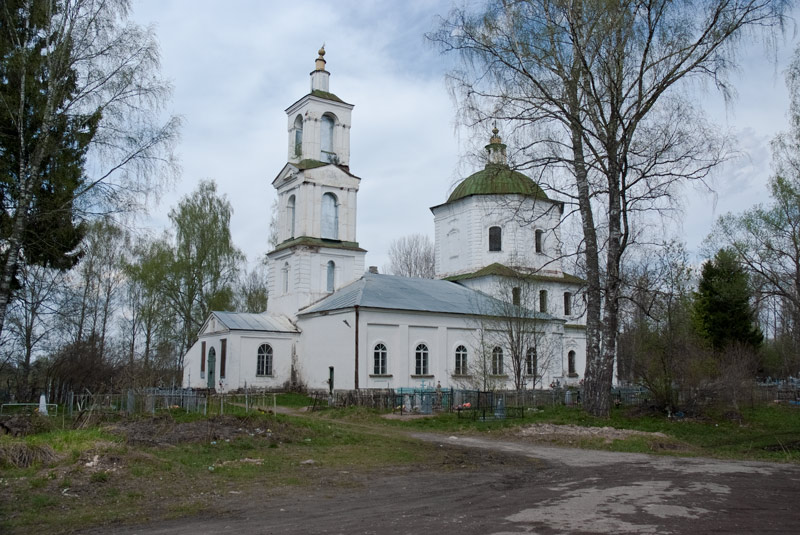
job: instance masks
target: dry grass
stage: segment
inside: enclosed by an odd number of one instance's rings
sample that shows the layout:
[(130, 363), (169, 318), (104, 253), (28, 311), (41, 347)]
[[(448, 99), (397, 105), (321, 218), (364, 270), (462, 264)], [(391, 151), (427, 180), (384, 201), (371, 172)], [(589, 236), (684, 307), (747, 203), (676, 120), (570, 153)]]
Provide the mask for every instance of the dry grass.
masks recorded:
[(32, 445), (22, 442), (10, 442), (6, 443), (0, 443), (0, 467), (28, 468), (36, 464), (47, 464), (56, 460), (58, 456), (52, 448), (48, 445)]

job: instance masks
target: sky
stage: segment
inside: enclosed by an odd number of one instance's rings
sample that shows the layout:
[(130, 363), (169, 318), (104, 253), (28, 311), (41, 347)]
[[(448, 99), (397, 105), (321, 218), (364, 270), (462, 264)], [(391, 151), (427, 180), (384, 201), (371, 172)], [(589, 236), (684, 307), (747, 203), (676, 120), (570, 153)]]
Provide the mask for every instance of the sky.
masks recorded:
[[(452, 1), (416, 0), (335, 1), (299, 0), (284, 2), (269, 0), (133, 0), (133, 20), (155, 30), (161, 48), (162, 74), (175, 88), (168, 109), (183, 118), (182, 136), (177, 150), (182, 170), (179, 181), (162, 194), (145, 225), (156, 233), (170, 225), (166, 213), (203, 180), (212, 178), (233, 207), (231, 230), (235, 244), (246, 253), (251, 268), (268, 250), (267, 240), (271, 205), (276, 195), (271, 183), (287, 161), (287, 122), (284, 109), (309, 92), (309, 77), (320, 45), (325, 45), (331, 92), (355, 106), (352, 117), (350, 171), (362, 179), (358, 199), (357, 242), (368, 251), (365, 265), (388, 266), (387, 250), (392, 240), (415, 232), (433, 237), (433, 217), (429, 208), (444, 202), (455, 183), (478, 170), (464, 157), (481, 135), (488, 140), (489, 132), (471, 132), (457, 125), (455, 104), (449, 94), (445, 78), (457, 58), (443, 55), (423, 35), (437, 27), (437, 17), (448, 15)], [(782, 75), (798, 42), (792, 20), (772, 57), (759, 46), (747, 46), (739, 56), (741, 69), (731, 77), (737, 96), (727, 105), (714, 89), (698, 90), (697, 98), (713, 122), (736, 137), (740, 156), (720, 168), (710, 182), (713, 191), (691, 186), (684, 189), (684, 210), (670, 222), (667, 232), (684, 239), (690, 252), (697, 254), (716, 217), (729, 211), (738, 212), (769, 200), (766, 184), (770, 174), (770, 140), (787, 127), (788, 94)]]

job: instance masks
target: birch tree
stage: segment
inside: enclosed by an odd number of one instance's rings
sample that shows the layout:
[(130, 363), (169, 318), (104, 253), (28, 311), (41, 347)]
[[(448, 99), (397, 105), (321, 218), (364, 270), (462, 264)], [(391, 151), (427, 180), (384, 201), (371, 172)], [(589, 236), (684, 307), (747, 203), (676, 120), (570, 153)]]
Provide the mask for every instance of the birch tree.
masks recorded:
[(781, 24), (785, 2), (778, 0), (718, 0), (713, 2), (654, 0), (577, 1), (559, 0), (492, 0), (478, 13), (455, 9), (431, 37), (446, 52), (459, 53), (464, 66), (451, 73), (451, 81), (464, 121), (473, 125), (496, 119), (509, 125), (520, 148), (515, 157), (519, 167), (533, 169), (551, 183), (542, 184), (569, 201), (580, 219), (583, 235), (582, 250), (587, 282), (587, 361), (585, 377), (584, 408), (593, 415), (608, 416), (617, 335), (623, 257), (637, 235), (636, 223), (653, 210), (673, 210), (675, 187), (687, 180), (703, 180), (712, 168), (726, 158), (726, 146), (685, 94), (688, 80), (709, 80), (727, 97), (731, 94), (725, 75), (732, 68), (735, 48), (753, 32)]
[(178, 119), (160, 117), (161, 108), (169, 94), (169, 85), (158, 76), (159, 58), (154, 33), (128, 22), (129, 0), (5, 0), (0, 7), (0, 200), (2, 207), (0, 230), (0, 332), (11, 300), (19, 265), (26, 263), (69, 269), (77, 260), (74, 249), (84, 236), (81, 221), (99, 212), (136, 209), (166, 172), (174, 169), (170, 151), (177, 134)]

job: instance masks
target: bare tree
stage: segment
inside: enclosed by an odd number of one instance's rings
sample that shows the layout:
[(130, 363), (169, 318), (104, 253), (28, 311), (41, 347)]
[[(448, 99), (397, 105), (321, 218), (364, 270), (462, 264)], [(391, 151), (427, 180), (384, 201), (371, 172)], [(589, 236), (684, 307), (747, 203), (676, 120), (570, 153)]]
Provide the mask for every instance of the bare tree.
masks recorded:
[(0, 274), (0, 332), (13, 294), (14, 280), (20, 263), (42, 264), (67, 269), (76, 263), (71, 251), (81, 238), (80, 219), (101, 212), (127, 210), (139, 207), (160, 178), (174, 169), (170, 150), (177, 135), (178, 121), (175, 117), (162, 122), (159, 109), (169, 94), (169, 85), (158, 76), (159, 58), (154, 34), (128, 22), (129, 0), (7, 0), (0, 8), (0, 70), (0, 119), (1, 139), (0, 164), (4, 177), (2, 192), (3, 229)]
[(52, 333), (49, 323), (55, 315), (55, 295), (64, 278), (63, 273), (57, 270), (31, 265), (22, 265), (19, 274), (19, 279), (22, 286), (13, 305), (9, 310), (8, 332), (14, 340), (16, 349), (14, 359), (17, 371), (17, 382), (16, 389), (18, 400), (25, 401), (31, 399), (36, 393), (32, 391), (31, 368), (34, 357), (46, 344)]
[(435, 263), (434, 246), (431, 240), (427, 235), (419, 234), (412, 234), (392, 241), (388, 252), (390, 263), (388, 270), (391, 274), (406, 277), (435, 278)]
[(268, 296), (268, 288), (267, 265), (264, 263), (257, 263), (252, 269), (242, 273), (236, 289), (236, 308), (238, 311), (251, 313), (262, 313), (267, 310)]
[(525, 168), (557, 171), (554, 176), (570, 178), (550, 185), (572, 203), (581, 219), (587, 286), (587, 355), (584, 406), (592, 415), (608, 416), (610, 408), (610, 391), (616, 349), (623, 255), (636, 236), (636, 220), (651, 211), (672, 209), (674, 185), (689, 179), (702, 180), (713, 167), (725, 158), (725, 145), (685, 97), (684, 79), (707, 78), (727, 94), (726, 73), (731, 66), (734, 46), (746, 36), (745, 32), (781, 24), (784, 2), (777, 0), (727, 0), (677, 3), (666, 0), (620, 0), (613, 2), (563, 2), (555, 0), (494, 0), (479, 14), (455, 9), (432, 37), (445, 50), (461, 53), (465, 67), (451, 76), (465, 119), (473, 125), (492, 118), (509, 122), (521, 144), (517, 158)]

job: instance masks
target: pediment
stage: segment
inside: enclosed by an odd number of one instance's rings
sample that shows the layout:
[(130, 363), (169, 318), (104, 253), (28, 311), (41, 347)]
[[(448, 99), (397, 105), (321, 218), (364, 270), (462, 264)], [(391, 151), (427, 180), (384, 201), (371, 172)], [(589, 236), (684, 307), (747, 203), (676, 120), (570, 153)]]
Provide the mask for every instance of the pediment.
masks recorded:
[(200, 336), (205, 335), (229, 332), (229, 328), (212, 312), (206, 320), (200, 330), (199, 334)]

